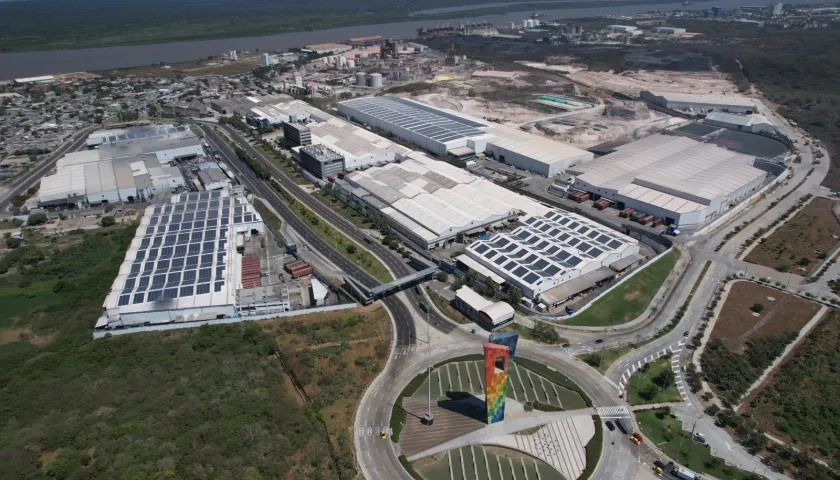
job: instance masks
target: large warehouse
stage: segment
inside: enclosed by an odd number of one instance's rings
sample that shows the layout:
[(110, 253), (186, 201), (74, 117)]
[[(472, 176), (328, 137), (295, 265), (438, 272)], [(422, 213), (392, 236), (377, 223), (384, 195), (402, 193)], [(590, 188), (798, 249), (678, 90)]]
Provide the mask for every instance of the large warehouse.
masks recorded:
[(348, 174), (343, 181), (337, 181), (337, 185), (349, 194), (381, 212), (392, 219), (396, 228), (420, 246), (431, 249), (444, 246), (453, 241), (460, 235), (478, 233), (503, 225), (506, 221), (522, 214), (546, 214), (550, 209), (526, 197), (520, 195), (445, 162), (435, 160), (415, 151), (404, 161)]
[(237, 254), (237, 235), (264, 234), (264, 227), (261, 217), (243, 195), (226, 190), (175, 195), (168, 204), (148, 206), (103, 306), (103, 315), (96, 324), (96, 328), (120, 328), (128, 326), (211, 319), (234, 316), (236, 312), (236, 293), (241, 287), (242, 256)]
[(664, 219), (666, 223), (681, 226), (698, 226), (709, 222), (728, 210), (732, 205), (756, 192), (763, 184), (767, 173), (753, 166), (755, 157), (734, 152), (679, 136), (655, 135), (617, 148), (615, 152), (574, 168), (575, 178), (573, 188), (587, 192), (596, 198), (603, 197), (615, 201), (619, 208), (632, 208)]
[(510, 233), (500, 233), (489, 239), (474, 242), (466, 249), (466, 255), (519, 288), (529, 298), (539, 297), (542, 302), (549, 306), (561, 303), (570, 297), (614, 276), (620, 271), (641, 260), (639, 245), (636, 240), (576, 214), (557, 210), (551, 210), (541, 215), (530, 215), (519, 219), (518, 227)]
[(695, 114), (699, 114), (717, 111), (728, 113), (749, 114), (755, 113), (757, 109), (755, 102), (749, 98), (737, 95), (711, 94), (692, 94), (668, 92), (661, 92), (641, 91), (640, 98), (655, 105), (678, 111), (683, 111)]
[(762, 115), (755, 114), (747, 115), (738, 115), (720, 112), (712, 112), (707, 115), (703, 121), (704, 124), (723, 127), (734, 130), (755, 133), (772, 133), (776, 128), (769, 119)]
[(184, 185), (185, 181), (178, 167), (171, 165), (175, 160), (203, 155), (201, 141), (189, 128), (182, 126), (163, 125), (146, 127), (131, 127), (126, 129), (95, 132), (89, 137), (88, 144), (96, 145), (95, 149), (68, 153), (57, 161), (55, 173), (42, 178), (39, 193), (40, 204), (45, 206), (75, 203), (86, 203), (93, 205), (103, 203), (128, 202), (146, 199)]
[(339, 113), (358, 122), (378, 128), (442, 157), (452, 154), (460, 158), (473, 154), (484, 152), (502, 162), (548, 177), (559, 174), (571, 166), (589, 161), (594, 157), (592, 153), (539, 136), (472, 118), (462, 114), (441, 109), (408, 99), (392, 96), (358, 98), (338, 103)]

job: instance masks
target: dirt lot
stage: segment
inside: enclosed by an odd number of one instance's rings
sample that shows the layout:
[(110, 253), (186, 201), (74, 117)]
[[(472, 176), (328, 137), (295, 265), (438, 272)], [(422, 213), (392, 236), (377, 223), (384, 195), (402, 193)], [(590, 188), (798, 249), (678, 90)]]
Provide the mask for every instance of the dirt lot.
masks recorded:
[(737, 93), (737, 88), (727, 75), (719, 72), (672, 72), (659, 70), (653, 71), (626, 71), (619, 74), (582, 70), (569, 74), (569, 78), (575, 81), (594, 88), (603, 88), (629, 94), (637, 94), (643, 90), (653, 90), (699, 94), (712, 93)]
[[(742, 353), (747, 340), (798, 331), (808, 322), (819, 309), (819, 304), (751, 282), (741, 281), (733, 284), (719, 317), (711, 334), (711, 339), (720, 339), (731, 352)], [(757, 316), (751, 309), (757, 302), (764, 307)]]
[(840, 241), (840, 223), (832, 211), (836, 201), (824, 198), (816, 198), (786, 223), (753, 249), (746, 257), (745, 261), (769, 267), (783, 272), (790, 271), (804, 276), (807, 272), (815, 267)]

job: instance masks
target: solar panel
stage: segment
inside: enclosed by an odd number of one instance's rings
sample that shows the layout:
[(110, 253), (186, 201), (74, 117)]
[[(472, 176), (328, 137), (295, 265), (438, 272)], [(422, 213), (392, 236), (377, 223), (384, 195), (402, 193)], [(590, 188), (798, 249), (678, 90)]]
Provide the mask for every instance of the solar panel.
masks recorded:
[(537, 281), (539, 277), (535, 274), (532, 272), (527, 275), (523, 278), (524, 282), (529, 284), (533, 284)]

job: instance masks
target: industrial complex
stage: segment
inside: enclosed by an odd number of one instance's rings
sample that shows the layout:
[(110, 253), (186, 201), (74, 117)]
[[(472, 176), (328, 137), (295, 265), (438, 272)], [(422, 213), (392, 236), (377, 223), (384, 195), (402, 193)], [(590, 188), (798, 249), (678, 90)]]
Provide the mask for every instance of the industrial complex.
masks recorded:
[(618, 209), (632, 208), (664, 219), (665, 223), (683, 226), (702, 225), (724, 213), (736, 203), (754, 193), (763, 185), (769, 172), (754, 167), (755, 157), (737, 153), (680, 136), (655, 135), (620, 147), (614, 152), (599, 158), (590, 163), (573, 168), (574, 178), (573, 188), (615, 202)]
[(549, 177), (559, 174), (569, 167), (592, 160), (594, 155), (590, 152), (509, 127), (497, 125), (400, 97), (387, 96), (383, 97), (353, 99), (338, 104), (339, 113), (360, 123), (381, 129), (441, 157), (453, 156), (466, 161), (479, 153), (483, 153), (515, 167)]
[(712, 94), (693, 94), (669, 92), (661, 92), (643, 91), (639, 94), (641, 99), (662, 107), (677, 111), (687, 111), (693, 113), (723, 112), (727, 113), (748, 114), (756, 113), (757, 109), (755, 102), (748, 98), (736, 95)]
[(185, 185), (185, 181), (181, 172), (174, 162), (181, 159), (198, 157), (204, 154), (201, 140), (186, 126), (156, 125), (95, 132), (88, 137), (87, 146), (92, 149), (68, 153), (57, 161), (55, 173), (42, 177), (39, 198), (41, 206), (76, 204), (93, 204), (140, 201)]

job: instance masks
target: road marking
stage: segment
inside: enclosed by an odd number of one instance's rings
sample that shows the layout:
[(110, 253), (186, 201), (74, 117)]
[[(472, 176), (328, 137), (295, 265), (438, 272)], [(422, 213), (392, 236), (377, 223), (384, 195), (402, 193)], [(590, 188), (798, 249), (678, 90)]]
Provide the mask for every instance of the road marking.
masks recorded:
[(732, 449), (729, 443), (725, 441), (725, 445), (727, 448), (727, 449), (731, 451)]
[(606, 377), (604, 377), (607, 382), (608, 383), (612, 386), (616, 388), (617, 390), (621, 390), (621, 389), (615, 382), (610, 379)]
[(617, 406), (599, 407), (595, 409), (597, 414), (603, 418), (610, 418), (629, 417), (629, 412), (626, 406), (622, 405)]

